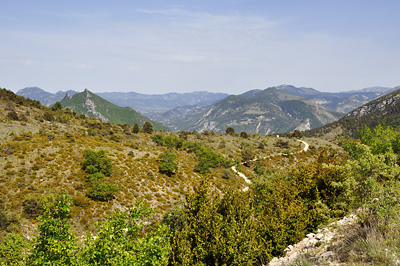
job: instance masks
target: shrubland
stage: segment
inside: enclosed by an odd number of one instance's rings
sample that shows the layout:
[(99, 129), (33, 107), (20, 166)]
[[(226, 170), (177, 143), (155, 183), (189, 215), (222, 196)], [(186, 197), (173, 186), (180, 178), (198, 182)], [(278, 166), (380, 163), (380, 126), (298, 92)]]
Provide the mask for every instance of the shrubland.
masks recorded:
[[(0, 264), (11, 265), (264, 265), (273, 257), (284, 254), (284, 249), (322, 226), (351, 212), (356, 213), (359, 219), (353, 230), (347, 234), (341, 246), (342, 261), (352, 263), (389, 264), (398, 257), (398, 198), (400, 133), (382, 124), (375, 128), (366, 128), (359, 132), (359, 139), (343, 139), (335, 143), (317, 139), (305, 139), (310, 145), (309, 151), (300, 153), (303, 145), (295, 139), (299, 134), (286, 138), (243, 133), (238, 134), (229, 129), (225, 135), (211, 132), (161, 132), (150, 130), (150, 126), (106, 123), (55, 107), (51, 109), (2, 89), (0, 95), (0, 108), (6, 111), (0, 113), (0, 217), (1, 227)], [(232, 165), (251, 180), (250, 190), (242, 192), (248, 184), (231, 170)]]

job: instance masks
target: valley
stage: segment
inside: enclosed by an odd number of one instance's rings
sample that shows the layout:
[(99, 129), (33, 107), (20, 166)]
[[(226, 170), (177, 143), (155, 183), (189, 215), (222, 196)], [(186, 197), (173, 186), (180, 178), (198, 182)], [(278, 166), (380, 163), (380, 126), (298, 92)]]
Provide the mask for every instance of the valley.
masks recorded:
[[(377, 122), (377, 127), (360, 131), (359, 140), (337, 138), (305, 137), (310, 131), (263, 136), (257, 133), (239, 132), (228, 126), (222, 134), (207, 130), (170, 132), (156, 129), (151, 120), (144, 122), (116, 123), (80, 114), (75, 110), (56, 105), (50, 108), (43, 106), (37, 101), (24, 98), (2, 88), (0, 96), (0, 124), (0, 163), (1, 201), (0, 209), (1, 227), (0, 261), (6, 263), (14, 260), (7, 254), (14, 254), (22, 264), (39, 265), (58, 258), (46, 257), (52, 244), (41, 245), (42, 241), (57, 241), (65, 237), (56, 253), (60, 255), (65, 265), (92, 265), (114, 261), (117, 266), (124, 262), (135, 263), (139, 256), (126, 257), (122, 254), (142, 254), (143, 258), (166, 265), (196, 264), (265, 265), (275, 257), (281, 257), (287, 252), (286, 248), (347, 215), (357, 216), (347, 233), (341, 233), (339, 241), (313, 242), (314, 255), (303, 254), (289, 263), (324, 262), (318, 255), (318, 244), (323, 251), (335, 247), (335, 254), (328, 260), (343, 263), (363, 262), (364, 258), (356, 248), (346, 244), (349, 238), (355, 243), (369, 241), (370, 229), (382, 250), (390, 248), (397, 255), (397, 244), (389, 245), (385, 238), (396, 244), (395, 234), (387, 234), (379, 229), (383, 221), (396, 230), (398, 203), (393, 200), (397, 192), (399, 167), (397, 161), (399, 132)], [(365, 116), (395, 107), (396, 91), (366, 106), (380, 106), (369, 113), (363, 112)], [(389, 264), (398, 257), (369, 255), (368, 260), (373, 261), (384, 259)], [(48, 235), (46, 223), (55, 224), (59, 233)], [(280, 101), (294, 101), (293, 96), (279, 93)], [(53, 212), (59, 208), (66, 211), (62, 219)], [(381, 195), (387, 195), (388, 203), (374, 200)], [(103, 244), (110, 245), (110, 250), (102, 250)], [(277, 94), (276, 89), (263, 92)], [(146, 253), (150, 246), (154, 253)], [(104, 254), (93, 259), (94, 254)], [(360, 185), (367, 190), (359, 191)]]

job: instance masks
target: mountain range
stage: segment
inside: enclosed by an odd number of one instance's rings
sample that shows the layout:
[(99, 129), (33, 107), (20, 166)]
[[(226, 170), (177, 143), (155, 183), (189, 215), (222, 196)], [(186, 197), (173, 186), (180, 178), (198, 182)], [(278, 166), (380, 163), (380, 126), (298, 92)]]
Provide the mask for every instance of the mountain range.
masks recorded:
[[(269, 134), (277, 132), (288, 132), (296, 129), (305, 130), (317, 127), (335, 121), (343, 115), (366, 103), (394, 90), (396, 88), (380, 87), (373, 87), (355, 91), (332, 93), (319, 91), (311, 88), (297, 87), (290, 85), (282, 85), (262, 90), (258, 89), (248, 91), (240, 95), (230, 95), (222, 93), (212, 93), (203, 91), (188, 93), (174, 93), (150, 95), (131, 92), (112, 92), (96, 93), (102, 98), (121, 107), (130, 107), (142, 113), (151, 119), (162, 123), (175, 131), (185, 130), (210, 131), (222, 134), (229, 125), (237, 131), (245, 131), (250, 133)], [(73, 95), (77, 93), (76, 91), (58, 92), (54, 94), (46, 92), (35, 86), (18, 91), (18, 95), (41, 101), (44, 105), (49, 106), (62, 99), (66, 94)], [(100, 111), (101, 115), (108, 117)], [(86, 114), (87, 110), (81, 110)]]
[(400, 86), (399, 86), (392, 89), (390, 93), (373, 100), (353, 110), (345, 115), (337, 121), (325, 125), (318, 128), (312, 129), (303, 133), (305, 136), (322, 137), (326, 137), (333, 138), (339, 136), (344, 136), (357, 137), (358, 131), (362, 129), (366, 126), (370, 127), (374, 127), (383, 121), (390, 126), (396, 127), (400, 126)]

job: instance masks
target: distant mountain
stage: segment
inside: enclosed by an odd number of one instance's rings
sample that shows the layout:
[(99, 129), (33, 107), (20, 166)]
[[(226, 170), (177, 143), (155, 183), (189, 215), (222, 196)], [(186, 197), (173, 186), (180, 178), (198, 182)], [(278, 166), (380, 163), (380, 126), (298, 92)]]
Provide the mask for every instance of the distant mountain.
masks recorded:
[(342, 113), (346, 113), (353, 110), (358, 107), (390, 92), (393, 91), (393, 88), (383, 87), (374, 87), (351, 91), (345, 92), (331, 93), (327, 92), (321, 92), (311, 88), (303, 88), (305, 87), (298, 88), (291, 85), (282, 85), (275, 87), (290, 94), (304, 97), (310, 99), (314, 99), (318, 103), (327, 109), (333, 111)]
[[(230, 94), (220, 93), (214, 93), (203, 91), (196, 91), (198, 92), (184, 93), (151, 94), (142, 94), (134, 92), (111, 92), (97, 93), (97, 95), (120, 107), (130, 107), (142, 113), (153, 117), (175, 108), (182, 106), (191, 106), (194, 108), (206, 106), (214, 103), (228, 96)], [(55, 94), (50, 93), (36, 87), (28, 87), (17, 92), (18, 95), (31, 98), (29, 99), (39, 100), (43, 105), (50, 106), (64, 98), (67, 93), (71, 96), (78, 92), (69, 90), (65, 92), (60, 91)]]
[(304, 132), (305, 136), (327, 137), (346, 136), (356, 137), (359, 130), (366, 126), (373, 127), (384, 120), (386, 124), (397, 128), (400, 124), (400, 86), (391, 89), (395, 91), (378, 98), (348, 113), (339, 120), (335, 122)]
[[(286, 132), (291, 131), (300, 126), (303, 130), (304, 128), (317, 127), (333, 121), (339, 118), (341, 114), (329, 111), (319, 105), (313, 100), (307, 99), (303, 97), (290, 94), (276, 88), (269, 88), (265, 90), (253, 90), (237, 96), (230, 96), (209, 107), (204, 110), (200, 110), (191, 117), (186, 114), (185, 119), (176, 119), (175, 130), (192, 130), (203, 131), (207, 130), (219, 133), (224, 133), (227, 127), (233, 127), (237, 132), (244, 131), (251, 133), (258, 133), (262, 135), (278, 132)], [(176, 112), (170, 112), (169, 118), (176, 116)]]
[(203, 91), (195, 91), (197, 92), (185, 93), (178, 93), (156, 94), (151, 95), (132, 92), (114, 92), (96, 93), (101, 97), (119, 106), (130, 107), (135, 109), (146, 115), (153, 116), (181, 106), (194, 106), (192, 108), (206, 106), (212, 104), (230, 95), (229, 94), (221, 93), (214, 93)]
[(95, 117), (100, 119), (103, 121), (108, 122), (108, 121), (116, 123), (126, 123), (132, 125), (137, 122), (141, 126), (147, 121), (153, 124), (153, 128), (157, 130), (170, 130), (160, 123), (149, 119), (133, 109), (129, 107), (119, 107), (89, 91), (87, 89), (81, 93), (77, 93), (72, 96), (66, 95), (60, 102), (62, 106), (68, 108), (73, 111), (80, 114), (84, 114), (90, 117)]
[(33, 100), (37, 100), (41, 102), (41, 104), (47, 106), (47, 107), (51, 106), (56, 102), (60, 101), (64, 98), (66, 94), (73, 95), (77, 93), (77, 92), (72, 90), (64, 91), (59, 91), (55, 94), (47, 92), (40, 88), (36, 87), (28, 87), (18, 91), (16, 94)]

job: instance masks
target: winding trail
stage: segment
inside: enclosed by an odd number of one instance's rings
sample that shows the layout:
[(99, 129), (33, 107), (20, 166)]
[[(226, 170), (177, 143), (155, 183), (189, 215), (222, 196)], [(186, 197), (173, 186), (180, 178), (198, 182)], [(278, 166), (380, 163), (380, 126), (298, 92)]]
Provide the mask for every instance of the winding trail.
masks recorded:
[[(235, 165), (230, 168), (240, 177), (244, 179), (244, 180), (247, 184), (251, 184), (251, 180), (246, 176), (242, 173), (237, 170)], [(309, 144), (306, 142), (302, 140), (296, 140), (300, 142), (301, 142), (305, 145), (303, 149), (300, 151), (292, 153), (292, 154), (296, 154), (300, 153), (305, 152), (309, 149)], [(269, 158), (274, 156), (283, 155), (283, 153), (276, 153), (268, 156), (264, 157), (260, 159), (256, 159), (251, 160), (251, 162), (255, 161)], [(249, 187), (247, 186), (241, 191), (245, 192), (248, 191)], [(244, 164), (243, 162), (242, 165)]]

